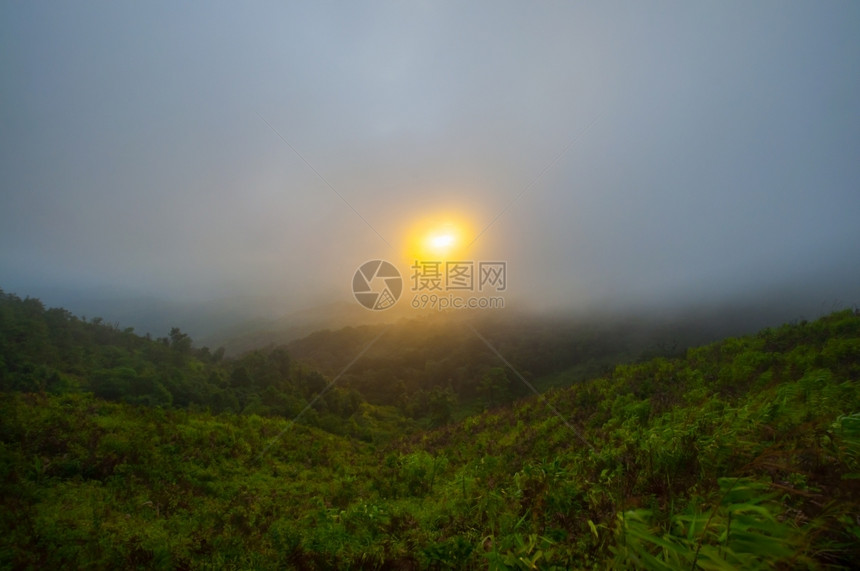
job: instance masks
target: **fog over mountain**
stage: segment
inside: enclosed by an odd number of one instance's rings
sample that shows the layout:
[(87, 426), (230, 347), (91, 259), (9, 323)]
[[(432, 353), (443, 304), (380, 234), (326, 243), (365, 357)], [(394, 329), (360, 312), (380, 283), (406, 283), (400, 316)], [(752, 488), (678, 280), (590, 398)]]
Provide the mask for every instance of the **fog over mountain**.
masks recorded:
[(421, 219), (463, 220), (468, 259), (508, 262), (508, 303), (543, 311), (633, 310), (660, 307), (714, 306), (739, 300), (786, 306), (786, 317), (860, 302), (860, 36), (858, 3), (558, 3), (470, 2), (214, 5), (200, 2), (135, 4), (26, 2), (0, 6), (0, 288), (161, 335), (169, 322), (200, 336), (251, 329), (294, 313), (352, 301), (351, 280), (357, 266), (370, 259), (388, 259), (408, 270), (407, 236)]

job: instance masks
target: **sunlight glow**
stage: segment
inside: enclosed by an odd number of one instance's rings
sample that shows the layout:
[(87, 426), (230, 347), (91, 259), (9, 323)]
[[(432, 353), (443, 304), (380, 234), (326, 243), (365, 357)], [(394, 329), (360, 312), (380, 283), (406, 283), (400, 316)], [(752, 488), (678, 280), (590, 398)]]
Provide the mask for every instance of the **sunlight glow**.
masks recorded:
[(450, 234), (443, 234), (430, 237), (430, 244), (435, 248), (444, 249), (453, 245), (456, 241), (454, 236)]
[(426, 219), (417, 223), (411, 227), (406, 242), (406, 257), (411, 261), (417, 260), (426, 261), (447, 261), (456, 259), (465, 255), (471, 238), (470, 226), (461, 218), (448, 215), (432, 219)]

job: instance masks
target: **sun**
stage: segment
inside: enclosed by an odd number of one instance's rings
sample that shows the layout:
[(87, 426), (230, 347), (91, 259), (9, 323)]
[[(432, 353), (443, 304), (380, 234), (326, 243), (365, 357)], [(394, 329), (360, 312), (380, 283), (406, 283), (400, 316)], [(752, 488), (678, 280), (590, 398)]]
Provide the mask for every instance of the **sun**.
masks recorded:
[(411, 230), (407, 243), (407, 257), (414, 261), (437, 261), (442, 262), (457, 259), (465, 254), (468, 244), (467, 239), (469, 235), (468, 225), (461, 220), (449, 216), (441, 219), (423, 221), (415, 225)]
[(452, 246), (456, 243), (456, 238), (450, 233), (439, 234), (441, 235), (430, 236), (430, 246), (435, 249), (443, 250), (448, 248)]
[(462, 239), (458, 228), (453, 222), (448, 222), (431, 228), (425, 231), (416, 254), (418, 259), (432, 259), (442, 261), (446, 260), (456, 253), (458, 246), (462, 246)]

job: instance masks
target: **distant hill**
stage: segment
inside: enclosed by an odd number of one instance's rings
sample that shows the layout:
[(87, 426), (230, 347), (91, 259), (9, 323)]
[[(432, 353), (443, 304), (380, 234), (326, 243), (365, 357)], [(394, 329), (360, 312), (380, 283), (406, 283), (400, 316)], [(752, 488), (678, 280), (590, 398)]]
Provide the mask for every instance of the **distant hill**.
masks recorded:
[(430, 312), (384, 324), (369, 324), (317, 331), (288, 343), (286, 347), (291, 355), (330, 376), (335, 376), (372, 342), (361, 359), (350, 366), (338, 383), (362, 393), (371, 403), (392, 405), (419, 398), (435, 390), (450, 390), (461, 404), (478, 405), (506, 402), (528, 394), (526, 388), (510, 371), (497, 381), (503, 385), (491, 398), (481, 384), (488, 371), (499, 366), (497, 355), (476, 336), (472, 326), (520, 372), (539, 387), (564, 386), (600, 375), (620, 363), (630, 363), (657, 356), (671, 357), (683, 354), (687, 348), (728, 336), (749, 333), (766, 326), (779, 324), (778, 311), (740, 305), (716, 308), (693, 308), (672, 313), (645, 312), (622, 314), (538, 314), (515, 310), (438, 313)]
[(228, 355), (237, 355), (247, 351), (263, 347), (285, 345), (292, 341), (306, 336), (315, 331), (326, 329), (338, 329), (350, 326), (385, 323), (400, 319), (406, 312), (393, 310), (385, 311), (369, 311), (356, 303), (337, 302), (290, 313), (273, 320), (248, 322), (219, 333), (203, 337), (200, 341), (212, 346), (224, 346)]
[[(235, 297), (196, 300), (174, 300), (151, 295), (118, 294), (110, 291), (84, 292), (59, 288), (52, 288), (36, 296), (48, 305), (62, 307), (78, 316), (90, 318), (102, 318), (106, 323), (116, 324), (123, 329), (131, 327), (141, 335), (149, 333), (153, 336), (163, 336), (173, 327), (179, 327), (197, 339), (221, 331), (239, 329), (244, 330), (259, 327), (269, 320), (265, 317), (271, 313), (261, 310), (271, 301), (254, 297)], [(32, 292), (25, 291), (20, 294), (33, 296)]]
[[(106, 400), (154, 406), (167, 409), (192, 408), (221, 412), (293, 417), (302, 412), (302, 421), (339, 434), (350, 432), (369, 440), (374, 439), (374, 428), (351, 420), (354, 413), (362, 409), (364, 401), (360, 395), (329, 384), (325, 377), (305, 364), (295, 362), (284, 349), (254, 351), (237, 358), (225, 358), (223, 350), (195, 346), (192, 339), (179, 328), (174, 326), (165, 337), (139, 336), (130, 328), (123, 329), (100, 318), (83, 319), (62, 308), (48, 308), (38, 299), (8, 294), (0, 290), (0, 391), (59, 394), (91, 393)], [(411, 422), (407, 419), (399, 418), (401, 428)]]

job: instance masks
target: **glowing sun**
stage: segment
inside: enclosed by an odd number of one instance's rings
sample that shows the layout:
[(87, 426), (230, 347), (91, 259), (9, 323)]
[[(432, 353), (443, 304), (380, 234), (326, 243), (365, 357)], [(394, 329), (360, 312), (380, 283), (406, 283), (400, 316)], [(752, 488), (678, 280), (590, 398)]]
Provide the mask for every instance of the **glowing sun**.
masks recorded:
[(441, 221), (426, 221), (418, 224), (412, 228), (407, 244), (407, 257), (413, 260), (430, 261), (444, 261), (453, 260), (465, 254), (466, 249), (469, 244), (467, 238), (469, 234), (468, 225), (461, 221), (447, 217)]
[(456, 243), (456, 239), (450, 232), (445, 234), (438, 235), (430, 237), (430, 244), (433, 248), (438, 249), (444, 249), (450, 247)]

